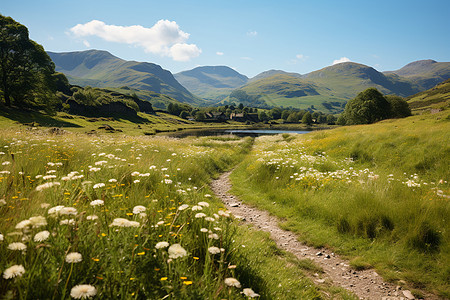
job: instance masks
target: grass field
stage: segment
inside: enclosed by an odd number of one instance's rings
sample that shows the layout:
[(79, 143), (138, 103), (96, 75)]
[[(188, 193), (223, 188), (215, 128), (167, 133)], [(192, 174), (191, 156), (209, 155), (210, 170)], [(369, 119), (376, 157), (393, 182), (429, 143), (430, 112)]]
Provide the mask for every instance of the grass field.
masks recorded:
[(345, 127), (298, 136), (286, 134), (273, 137), (261, 137), (256, 140), (254, 148), (232, 175), (234, 192), (246, 202), (265, 209), (285, 220), (284, 227), (298, 233), (303, 240), (317, 246), (326, 246), (349, 258), (353, 267), (360, 269), (373, 267), (386, 279), (412, 288), (419, 297), (421, 289), (429, 290), (444, 297), (450, 297), (450, 191), (448, 182), (450, 175), (450, 118), (445, 111), (438, 114), (418, 116), (397, 120), (388, 120), (371, 125)]
[(61, 299), (95, 296), (100, 299), (244, 299), (254, 297), (262, 299), (355, 299), (343, 290), (328, 286), (316, 287), (305, 274), (319, 272), (308, 260), (300, 261), (277, 248), (267, 235), (239, 225), (212, 195), (208, 185), (212, 177), (241, 161), (251, 148), (253, 140), (224, 137), (174, 139), (162, 137), (136, 137), (113, 135), (92, 136), (75, 133), (52, 135), (43, 130), (27, 130), (21, 126), (23, 131), (13, 128), (0, 130), (0, 266), (0, 297), (11, 299)]

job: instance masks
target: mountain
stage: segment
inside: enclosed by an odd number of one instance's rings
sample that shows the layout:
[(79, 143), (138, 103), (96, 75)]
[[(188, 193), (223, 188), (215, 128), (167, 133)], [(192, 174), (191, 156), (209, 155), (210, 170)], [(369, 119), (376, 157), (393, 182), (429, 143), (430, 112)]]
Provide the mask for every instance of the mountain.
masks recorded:
[(201, 66), (203, 67), (198, 67), (191, 70), (181, 72), (174, 75), (177, 80), (192, 93), (203, 98), (214, 101), (220, 100), (227, 96), (232, 90), (241, 86), (247, 83), (248, 77), (239, 73), (231, 68), (224, 66)]
[(171, 72), (163, 69), (158, 65), (151, 63), (131, 61), (126, 61), (115, 56), (106, 51), (92, 50), (87, 51), (59, 53), (51, 52), (47, 52), (55, 64), (55, 71), (64, 73), (68, 78), (71, 84), (84, 86), (107, 87), (115, 88), (124, 86), (140, 90), (144, 90), (166, 95), (171, 97), (181, 102), (192, 104), (201, 104), (203, 100), (193, 95), (175, 79)]
[(418, 86), (419, 86), (421, 90), (425, 90), (429, 89), (433, 87), (437, 84), (441, 82), (450, 78), (450, 62), (437, 62), (433, 60), (429, 59), (430, 60), (423, 60), (417, 61), (410, 63), (398, 70), (392, 71), (384, 72), (384, 74), (390, 76), (395, 75), (400, 76), (406, 78), (411, 81)]
[(304, 76), (298, 73), (288, 72), (286, 72), (282, 70), (272, 70), (274, 69), (262, 72), (250, 79), (250, 81), (256, 81), (262, 79), (267, 78), (272, 76), (281, 74), (282, 75), (287, 75), (295, 77), (301, 78)]
[(409, 104), (411, 109), (415, 112), (421, 112), (434, 109), (438, 110), (443, 109), (448, 109), (450, 106), (450, 78), (441, 83), (430, 89), (411, 96), (406, 99)]
[(386, 94), (395, 94), (401, 96), (409, 96), (421, 90), (411, 82), (400, 77), (389, 77), (371, 67), (365, 65), (352, 62), (347, 62), (330, 66), (317, 71), (312, 72), (305, 75), (305, 79), (319, 85), (323, 85), (332, 90), (335, 95), (339, 97), (349, 99), (355, 97), (360, 92), (370, 87), (374, 87)]

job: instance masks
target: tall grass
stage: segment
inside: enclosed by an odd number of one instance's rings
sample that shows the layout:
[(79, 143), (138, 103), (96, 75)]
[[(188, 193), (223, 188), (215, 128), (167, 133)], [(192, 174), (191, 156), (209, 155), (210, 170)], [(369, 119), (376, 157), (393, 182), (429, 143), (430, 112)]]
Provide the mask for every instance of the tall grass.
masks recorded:
[(449, 122), (441, 116), (418, 117), (399, 120), (391, 120), (372, 125), (348, 127), (302, 135), (291, 141), (282, 136), (258, 138), (253, 150), (232, 176), (235, 192), (247, 201), (262, 207), (288, 220), (284, 225), (291, 230), (298, 231), (305, 240), (320, 246), (328, 246), (343, 254), (356, 258), (354, 262), (355, 267), (375, 266), (380, 273), (390, 280), (407, 280), (414, 288), (424, 288), (448, 297), (450, 293), (450, 245), (449, 162), (450, 153)]

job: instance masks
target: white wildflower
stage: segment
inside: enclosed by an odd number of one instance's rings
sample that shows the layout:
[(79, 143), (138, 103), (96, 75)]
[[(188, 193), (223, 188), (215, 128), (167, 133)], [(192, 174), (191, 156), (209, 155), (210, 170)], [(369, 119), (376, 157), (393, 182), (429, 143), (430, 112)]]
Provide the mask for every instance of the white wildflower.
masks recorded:
[(84, 285), (78, 285), (72, 288), (70, 294), (71, 297), (77, 299), (82, 299), (94, 297), (97, 293), (97, 288), (96, 290), (95, 286), (89, 285)]
[(90, 202), (90, 205), (94, 207), (96, 206), (100, 206), (104, 205), (104, 201), (100, 199), (96, 199), (98, 200), (94, 200)]
[(112, 183), (116, 183), (118, 181), (115, 179), (109, 179), (108, 182)]
[(41, 216), (36, 216), (29, 218), (30, 223), (33, 228), (37, 228), (42, 226), (46, 226), (47, 225), (47, 221), (46, 221), (45, 217)]
[(199, 218), (206, 217), (206, 214), (202, 213), (197, 213), (195, 216), (195, 218)]
[(201, 201), (203, 202), (199, 202), (198, 205), (205, 207), (209, 207), (210, 206), (208, 202), (207, 202)]
[(181, 205), (179, 208), (178, 206), (178, 210), (180, 210), (181, 211), (186, 209), (190, 206), (188, 204), (185, 204)]
[(156, 249), (160, 249), (167, 248), (169, 245), (169, 243), (164, 241), (160, 242), (158, 242), (155, 246)]
[(137, 205), (139, 206), (135, 206), (133, 209), (133, 214), (138, 214), (142, 213), (146, 211), (146, 207), (142, 206), (143, 205)]
[(96, 189), (103, 187), (105, 187), (105, 183), (98, 183), (94, 185), (93, 188)]
[(76, 252), (71, 252), (66, 255), (65, 261), (68, 263), (77, 263), (82, 261), (82, 255), (80, 253)]
[(183, 257), (187, 255), (187, 251), (179, 244), (174, 244), (170, 246), (168, 250), (169, 256), (169, 258), (175, 259), (178, 258)]
[(208, 229), (206, 228), (201, 228), (200, 231), (204, 233), (208, 232)]
[(90, 215), (85, 218), (88, 220), (97, 220), (98, 218), (98, 216), (96, 215)]
[(192, 211), (202, 210), (202, 206), (197, 205), (192, 207)]
[(36, 187), (36, 191), (42, 191), (42, 190), (50, 188), (54, 186), (60, 186), (60, 183), (58, 182), (47, 182), (49, 183), (45, 183), (41, 185), (39, 185)]
[(228, 279), (227, 277), (224, 281), (227, 286), (232, 287), (241, 288), (241, 284), (240, 283), (237, 279), (230, 277)]
[(214, 255), (215, 254), (217, 254), (221, 252), (220, 248), (213, 246), (208, 248), (208, 252)]
[(76, 215), (77, 213), (77, 209), (73, 207), (63, 207), (60, 211), (59, 209), (59, 214), (62, 215)]
[(48, 231), (42, 231), (38, 233), (34, 236), (34, 241), (37, 242), (42, 242), (48, 239), (50, 235), (50, 232)]
[(18, 276), (22, 276), (25, 272), (25, 270), (23, 266), (21, 265), (13, 265), (4, 271), (3, 276), (4, 279), (10, 279)]
[(27, 246), (23, 243), (19, 242), (16, 242), (9, 244), (8, 247), (9, 250), (18, 251), (22, 251), (26, 250)]
[(242, 293), (246, 296), (252, 298), (259, 297), (260, 295), (256, 293), (250, 288), (244, 288)]

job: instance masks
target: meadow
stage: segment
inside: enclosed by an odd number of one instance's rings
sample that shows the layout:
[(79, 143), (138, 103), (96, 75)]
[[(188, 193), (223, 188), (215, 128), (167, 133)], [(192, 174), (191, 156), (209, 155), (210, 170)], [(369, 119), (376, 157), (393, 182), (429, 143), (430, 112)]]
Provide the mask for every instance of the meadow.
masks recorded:
[(238, 222), (211, 193), (208, 184), (214, 176), (240, 162), (252, 147), (253, 140), (249, 138), (215, 137), (176, 139), (161, 137), (136, 137), (113, 135), (90, 136), (74, 133), (51, 135), (42, 130), (31, 130), (21, 126), (21, 130), (3, 129), (0, 136), (0, 295), (6, 299), (84, 299), (94, 297), (100, 299), (321, 299), (329, 298), (355, 299), (342, 289), (330, 286), (316, 287), (305, 274), (320, 272), (309, 260), (300, 261), (276, 247), (267, 235), (246, 227), (238, 226)]
[(233, 191), (245, 202), (267, 210), (284, 220), (282, 226), (299, 234), (301, 240), (319, 247), (325, 246), (348, 258), (355, 269), (373, 268), (387, 280), (412, 288), (416, 296), (421, 296), (420, 290), (427, 290), (444, 297), (450, 297), (450, 191), (449, 186), (450, 134), (450, 119), (446, 111), (437, 114), (417, 116), (396, 120), (388, 120), (370, 125), (345, 127), (324, 131), (316, 131), (306, 135), (282, 135), (257, 138), (251, 152), (232, 174)]

